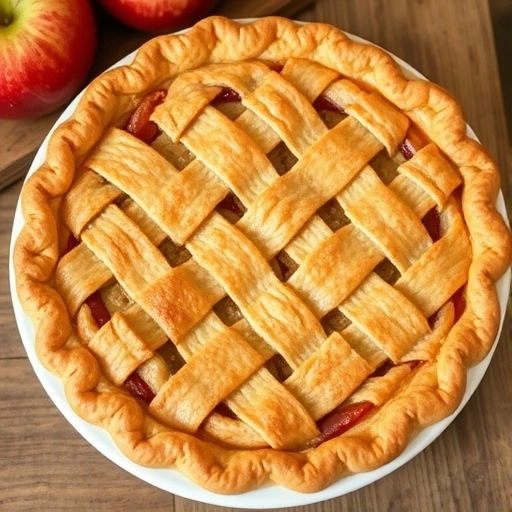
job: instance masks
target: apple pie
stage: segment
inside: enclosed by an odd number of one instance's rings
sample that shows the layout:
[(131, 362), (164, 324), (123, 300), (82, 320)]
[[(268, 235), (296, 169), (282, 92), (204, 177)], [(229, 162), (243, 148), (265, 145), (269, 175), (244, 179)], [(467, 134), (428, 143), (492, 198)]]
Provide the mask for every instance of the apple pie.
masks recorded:
[(495, 206), (500, 176), (490, 156), (468, 136), (460, 107), (444, 90), (426, 81), (406, 79), (393, 59), (381, 49), (350, 40), (341, 30), (322, 24), (300, 25), (282, 18), (264, 18), (245, 25), (216, 16), (200, 22), (184, 35), (161, 35), (140, 48), (132, 64), (103, 73), (86, 90), (71, 118), (60, 124), (50, 139), (45, 164), (29, 178), (21, 195), (25, 223), (14, 251), (18, 295), (33, 323), (37, 353), (43, 364), (63, 381), (68, 402), (79, 416), (106, 429), (125, 456), (146, 467), (175, 467), (203, 487), (219, 493), (240, 493), (270, 482), (304, 492), (317, 491), (348, 474), (375, 469), (397, 456), (417, 431), (453, 413), (464, 393), (467, 369), (486, 356), (496, 337), (500, 315), (495, 285), (511, 262), (511, 236)]

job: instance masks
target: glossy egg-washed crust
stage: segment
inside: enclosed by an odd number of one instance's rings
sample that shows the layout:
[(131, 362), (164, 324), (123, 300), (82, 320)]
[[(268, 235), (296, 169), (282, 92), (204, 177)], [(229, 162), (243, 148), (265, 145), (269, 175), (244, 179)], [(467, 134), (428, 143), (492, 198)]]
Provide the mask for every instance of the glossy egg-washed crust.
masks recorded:
[[(324, 24), (298, 25), (282, 18), (267, 18), (248, 25), (241, 25), (220, 17), (213, 17), (200, 22), (185, 35), (159, 37), (142, 46), (131, 66), (118, 68), (99, 77), (88, 87), (71, 119), (59, 126), (50, 140), (45, 164), (28, 180), (22, 194), (22, 206), (25, 223), (15, 247), (14, 259), (19, 297), (35, 328), (37, 353), (44, 365), (63, 380), (67, 397), (75, 412), (88, 421), (106, 428), (122, 452), (141, 465), (177, 468), (203, 487), (219, 493), (241, 493), (269, 481), (304, 492), (312, 492), (328, 486), (344, 475), (371, 470), (395, 458), (418, 430), (451, 414), (460, 402), (465, 388), (467, 368), (479, 362), (488, 352), (496, 336), (500, 315), (495, 284), (510, 264), (511, 244), (509, 231), (494, 206), (499, 189), (499, 174), (493, 162), (480, 145), (466, 136), (466, 125), (457, 103), (442, 89), (425, 81), (408, 81), (386, 52), (375, 47), (352, 42), (340, 31)], [(391, 399), (344, 435), (300, 454), (269, 449), (247, 450), (228, 450), (165, 427), (150, 417), (133, 397), (109, 384), (102, 378), (96, 358), (73, 337), (72, 321), (60, 295), (50, 284), (63, 245), (58, 236), (63, 231), (58, 219), (61, 200), (73, 181), (75, 173), (108, 126), (121, 124), (144, 96), (184, 71), (208, 64), (258, 58), (283, 63), (289, 57), (307, 58), (332, 68), (341, 74), (378, 91), (408, 116), (458, 166), (464, 182), (462, 204), (472, 246), (473, 258), (467, 283), (465, 312), (444, 341), (436, 361), (423, 364)]]

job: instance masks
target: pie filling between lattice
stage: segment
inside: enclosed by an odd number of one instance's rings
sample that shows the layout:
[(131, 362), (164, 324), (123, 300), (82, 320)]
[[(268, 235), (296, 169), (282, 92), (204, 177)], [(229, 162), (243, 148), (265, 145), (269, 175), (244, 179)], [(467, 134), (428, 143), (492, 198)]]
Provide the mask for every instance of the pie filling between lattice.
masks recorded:
[(424, 81), (408, 82), (382, 50), (349, 41), (339, 30), (323, 25), (300, 26), (276, 17), (243, 26), (219, 17), (198, 23), (187, 35), (159, 37), (141, 49), (132, 65), (103, 74), (85, 93), (72, 118), (56, 130), (50, 141), (46, 164), (27, 182), (22, 197), (26, 224), (14, 249), (18, 294), (36, 327), (36, 351), (45, 365), (62, 378), (68, 400), (79, 415), (107, 429), (121, 450), (141, 465), (178, 468), (205, 487), (218, 492), (242, 492), (271, 480), (300, 491), (318, 491), (346, 473), (371, 470), (398, 455), (416, 430), (449, 415), (461, 401), (468, 367), (485, 357), (495, 337), (500, 319), (495, 284), (512, 260), (510, 234), (494, 206), (499, 187), (497, 168), (478, 144), (466, 138), (461, 109), (444, 91)]
[[(379, 94), (366, 91), (329, 69), (306, 60), (290, 59), (280, 68), (257, 61), (207, 67), (182, 74), (166, 89), (147, 94), (124, 128), (110, 128), (86, 160), (62, 205), (63, 216), (73, 238), (57, 267), (55, 283), (75, 321), (80, 338), (97, 357), (105, 377), (143, 401), (150, 414), (168, 426), (231, 446), (304, 449), (343, 432), (392, 395), (423, 362), (433, 359), (464, 304), (462, 292), (471, 260), (471, 249), (455, 191), (462, 181), (455, 167)], [(439, 280), (431, 279), (429, 269), (435, 267)]]

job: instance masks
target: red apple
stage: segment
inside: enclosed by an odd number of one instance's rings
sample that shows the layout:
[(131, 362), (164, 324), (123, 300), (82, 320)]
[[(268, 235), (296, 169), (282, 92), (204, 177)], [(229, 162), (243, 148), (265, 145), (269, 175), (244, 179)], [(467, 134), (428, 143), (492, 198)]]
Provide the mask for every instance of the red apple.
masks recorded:
[(92, 64), (96, 46), (96, 25), (92, 9), (88, 0), (0, 0), (0, 118), (17, 119), (40, 116), (53, 111), (73, 97), (84, 80)]
[(121, 22), (126, 25), (139, 30), (150, 32), (163, 32), (185, 27), (190, 25), (208, 13), (213, 7), (218, 0), (99, 0), (109, 13)]

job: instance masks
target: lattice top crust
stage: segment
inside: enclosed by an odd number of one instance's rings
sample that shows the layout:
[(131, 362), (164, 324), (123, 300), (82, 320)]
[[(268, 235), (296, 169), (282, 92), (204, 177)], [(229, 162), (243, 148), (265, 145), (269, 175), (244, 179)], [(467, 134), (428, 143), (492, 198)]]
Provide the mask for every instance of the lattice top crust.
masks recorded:
[(176, 466), (204, 487), (221, 492), (241, 492), (269, 480), (303, 491), (318, 490), (345, 473), (372, 469), (401, 452), (413, 430), (449, 415), (461, 400), (467, 368), (485, 356), (495, 337), (499, 315), (494, 284), (510, 263), (510, 233), (493, 207), (500, 182), (495, 165), (479, 145), (465, 137), (465, 123), (456, 102), (432, 83), (407, 81), (389, 56), (377, 48), (352, 42), (339, 30), (320, 24), (301, 26), (280, 18), (267, 18), (245, 26), (215, 16), (201, 22), (184, 36), (162, 36), (142, 47), (132, 65), (103, 74), (87, 89), (72, 118), (59, 127), (51, 139), (46, 164), (26, 183), (22, 198), (26, 222), (15, 249), (15, 263), (19, 297), (35, 323), (38, 354), (44, 364), (63, 379), (69, 401), (79, 415), (108, 429), (125, 455), (146, 466)]

